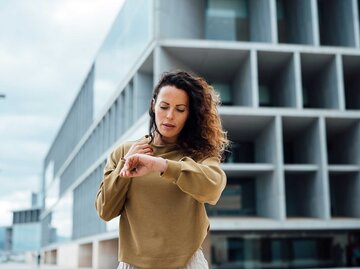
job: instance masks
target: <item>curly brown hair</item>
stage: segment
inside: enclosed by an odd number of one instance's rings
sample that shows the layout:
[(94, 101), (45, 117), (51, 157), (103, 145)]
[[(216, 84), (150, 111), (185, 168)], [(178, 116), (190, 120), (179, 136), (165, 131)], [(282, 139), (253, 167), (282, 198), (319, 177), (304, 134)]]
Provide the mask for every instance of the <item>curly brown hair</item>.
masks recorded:
[[(205, 79), (199, 76), (183, 71), (177, 71), (164, 73), (154, 89), (152, 102), (156, 102), (157, 97), (162, 87), (167, 86), (173, 86), (186, 92), (189, 99), (189, 116), (178, 138), (177, 143), (185, 153), (196, 159), (202, 159), (208, 157), (217, 157), (222, 161), (224, 152), (229, 144), (226, 132), (223, 130), (217, 107), (220, 103), (219, 95), (215, 92), (213, 87), (207, 83)], [(150, 105), (149, 112), (150, 118), (149, 133), (152, 142), (154, 132), (158, 132), (155, 120), (155, 115)]]

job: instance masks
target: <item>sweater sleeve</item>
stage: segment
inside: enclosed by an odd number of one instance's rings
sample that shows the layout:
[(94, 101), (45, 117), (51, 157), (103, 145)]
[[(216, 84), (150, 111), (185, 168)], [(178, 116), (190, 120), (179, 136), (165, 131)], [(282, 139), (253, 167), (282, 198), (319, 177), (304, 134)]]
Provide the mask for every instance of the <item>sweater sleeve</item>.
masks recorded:
[(103, 178), (97, 193), (95, 206), (98, 213), (99, 217), (106, 221), (108, 221), (120, 215), (124, 205), (126, 199), (126, 195), (130, 185), (131, 179), (127, 177), (120, 177), (119, 174), (125, 162), (121, 159), (124, 155), (124, 144), (117, 149), (112, 152), (108, 158), (104, 171)]
[(166, 180), (175, 184), (184, 192), (192, 196), (193, 198), (202, 203), (207, 203), (215, 205), (219, 199), (221, 194), (225, 187), (226, 183), (226, 176), (224, 172), (220, 167), (220, 163), (217, 157), (213, 157), (207, 158), (198, 163), (188, 157), (184, 157), (178, 161), (168, 160), (168, 168), (162, 173), (162, 177)]

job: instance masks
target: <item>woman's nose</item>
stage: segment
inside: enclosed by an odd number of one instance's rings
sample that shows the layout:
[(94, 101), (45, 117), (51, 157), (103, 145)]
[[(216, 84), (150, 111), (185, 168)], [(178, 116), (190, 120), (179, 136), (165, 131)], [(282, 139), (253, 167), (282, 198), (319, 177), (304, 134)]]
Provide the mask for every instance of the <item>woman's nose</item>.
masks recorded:
[(170, 119), (172, 119), (174, 115), (174, 111), (171, 109), (169, 109), (167, 114), (167, 118)]

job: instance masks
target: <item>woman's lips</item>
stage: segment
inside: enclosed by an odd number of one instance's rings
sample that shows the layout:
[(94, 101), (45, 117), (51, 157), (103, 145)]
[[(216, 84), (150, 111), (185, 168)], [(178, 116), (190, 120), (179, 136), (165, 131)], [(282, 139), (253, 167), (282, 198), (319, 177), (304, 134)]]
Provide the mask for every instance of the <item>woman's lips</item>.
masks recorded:
[(175, 127), (175, 125), (165, 123), (165, 124), (162, 125), (167, 129), (170, 129)]

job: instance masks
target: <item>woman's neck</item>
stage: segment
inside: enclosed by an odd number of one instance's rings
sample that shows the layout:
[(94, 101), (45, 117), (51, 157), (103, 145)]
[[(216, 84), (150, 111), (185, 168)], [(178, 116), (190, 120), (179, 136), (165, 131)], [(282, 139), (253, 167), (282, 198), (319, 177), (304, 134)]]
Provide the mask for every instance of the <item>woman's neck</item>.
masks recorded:
[(176, 143), (176, 140), (174, 140), (174, 141), (170, 139), (171, 140), (164, 138), (166, 137), (161, 136), (158, 132), (155, 132), (154, 137), (154, 144), (160, 146), (171, 145)]

